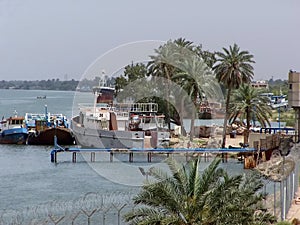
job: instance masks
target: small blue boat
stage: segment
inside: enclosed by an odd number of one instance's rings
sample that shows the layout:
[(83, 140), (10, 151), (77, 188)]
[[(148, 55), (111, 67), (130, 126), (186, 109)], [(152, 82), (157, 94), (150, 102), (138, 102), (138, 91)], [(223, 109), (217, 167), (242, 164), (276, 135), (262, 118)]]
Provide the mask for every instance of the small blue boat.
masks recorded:
[(3, 119), (0, 123), (0, 144), (26, 144), (26, 142), (28, 135), (28, 131), (25, 124), (24, 117), (18, 117), (16, 114), (14, 117), (6, 118), (8, 119)]

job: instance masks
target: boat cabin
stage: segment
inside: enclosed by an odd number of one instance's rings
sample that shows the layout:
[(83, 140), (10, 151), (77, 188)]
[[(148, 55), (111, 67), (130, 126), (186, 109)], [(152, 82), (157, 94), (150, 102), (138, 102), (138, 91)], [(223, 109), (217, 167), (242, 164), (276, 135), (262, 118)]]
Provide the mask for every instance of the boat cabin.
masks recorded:
[(24, 117), (11, 117), (5, 120), (2, 120), (0, 123), (0, 131), (8, 129), (16, 128), (20, 128), (25, 127)]

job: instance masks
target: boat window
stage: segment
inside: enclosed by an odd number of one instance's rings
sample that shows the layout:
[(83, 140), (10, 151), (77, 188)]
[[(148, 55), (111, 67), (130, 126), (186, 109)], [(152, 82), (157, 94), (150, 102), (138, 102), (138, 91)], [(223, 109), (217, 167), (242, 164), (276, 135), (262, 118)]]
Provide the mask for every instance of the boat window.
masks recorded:
[(12, 119), (11, 124), (14, 125), (22, 124), (21, 121), (22, 120), (13, 120)]

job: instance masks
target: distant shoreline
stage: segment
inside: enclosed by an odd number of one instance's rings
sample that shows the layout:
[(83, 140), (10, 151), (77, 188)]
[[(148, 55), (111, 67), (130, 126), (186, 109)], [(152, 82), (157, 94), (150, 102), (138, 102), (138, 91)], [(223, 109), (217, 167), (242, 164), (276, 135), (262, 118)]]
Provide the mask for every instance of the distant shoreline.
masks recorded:
[(0, 81), (0, 89), (24, 90), (52, 90), (71, 91), (75, 91), (79, 83), (79, 81), (74, 80), (74, 79), (66, 81), (61, 81), (58, 79), (51, 79), (53, 80), (48, 79), (48, 80), (24, 81), (17, 80), (11, 81), (3, 81), (5, 80)]

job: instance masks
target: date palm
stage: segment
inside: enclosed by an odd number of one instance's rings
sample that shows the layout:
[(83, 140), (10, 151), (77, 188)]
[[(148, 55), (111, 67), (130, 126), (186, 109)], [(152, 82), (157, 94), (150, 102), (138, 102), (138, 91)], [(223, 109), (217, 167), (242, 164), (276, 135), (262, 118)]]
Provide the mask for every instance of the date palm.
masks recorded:
[(238, 118), (242, 120), (246, 119), (246, 135), (243, 143), (248, 143), (249, 139), (249, 133), (252, 119), (259, 121), (264, 128), (267, 124), (270, 125), (270, 120), (272, 112), (271, 107), (267, 104), (269, 101), (267, 97), (259, 95), (262, 92), (248, 84), (242, 84), (239, 89), (235, 90), (233, 93), (233, 103), (230, 104), (230, 114), (229, 118), (230, 122), (234, 122)]
[(165, 89), (165, 97), (167, 106), (167, 110), (166, 117), (169, 128), (170, 129), (171, 108), (170, 104), (171, 92), (171, 86), (172, 86), (171, 82), (172, 78), (179, 70), (178, 65), (182, 60), (187, 52), (192, 52), (194, 47), (192, 42), (187, 40), (183, 38), (180, 38), (173, 41), (169, 41), (165, 44), (161, 46), (157, 49), (155, 49), (155, 55), (150, 56), (151, 61), (147, 65), (148, 70), (148, 74), (152, 76), (155, 81), (155, 77), (165, 78), (164, 84), (166, 88)]
[(233, 89), (238, 89), (241, 84), (245, 83), (249, 83), (253, 77), (253, 68), (251, 64), (255, 62), (252, 55), (247, 51), (241, 51), (237, 44), (233, 44), (235, 45), (229, 47), (229, 49), (223, 48), (223, 52), (217, 52), (216, 54), (217, 60), (216, 64), (213, 68), (216, 74), (216, 77), (219, 82), (224, 85), (227, 91), (226, 97), (225, 108), (224, 128), (223, 133), (222, 148), (224, 148), (226, 143), (226, 131), (228, 118), (230, 99), (231, 94)]
[(148, 74), (152, 76), (154, 80), (156, 76), (157, 77), (161, 77), (165, 78), (165, 87), (166, 85), (165, 93), (166, 91), (165, 96), (167, 107), (166, 119), (167, 121), (168, 127), (170, 130), (170, 119), (171, 115), (170, 108), (170, 85), (171, 79), (176, 69), (177, 68), (173, 65), (177, 62), (176, 56), (177, 58), (178, 52), (176, 51), (175, 44), (170, 41), (165, 44), (161, 46), (157, 49), (155, 49), (155, 55), (150, 56), (151, 61), (149, 62), (147, 66), (148, 70)]
[(197, 110), (192, 110), (198, 107), (197, 99), (201, 99), (204, 94), (205, 97), (212, 98), (219, 97), (221, 90), (216, 80), (214, 75), (211, 70), (201, 58), (195, 54), (192, 54), (185, 57), (179, 64), (180, 72), (175, 75), (171, 78), (184, 88), (190, 96), (192, 102), (193, 102), (194, 106), (191, 111), (191, 121), (190, 140), (192, 141), (194, 134), (194, 125), (195, 115)]
[(144, 184), (140, 193), (135, 196), (133, 200), (136, 206), (134, 210), (126, 214), (124, 218), (130, 224), (135, 225), (139, 224), (148, 225), (158, 225), (162, 224), (187, 225), (202, 224), (206, 225), (237, 224), (268, 224), (266, 223), (275, 219), (264, 211), (260, 204), (264, 196), (258, 192), (262, 186), (262, 182), (257, 176), (253, 175), (241, 176), (243, 175), (229, 176), (226, 171), (219, 167), (220, 160), (215, 160), (201, 173), (199, 159), (192, 160), (187, 165), (179, 164), (172, 159), (168, 159), (167, 163), (170, 173), (155, 168), (151, 170), (151, 175), (156, 181), (149, 181)]

